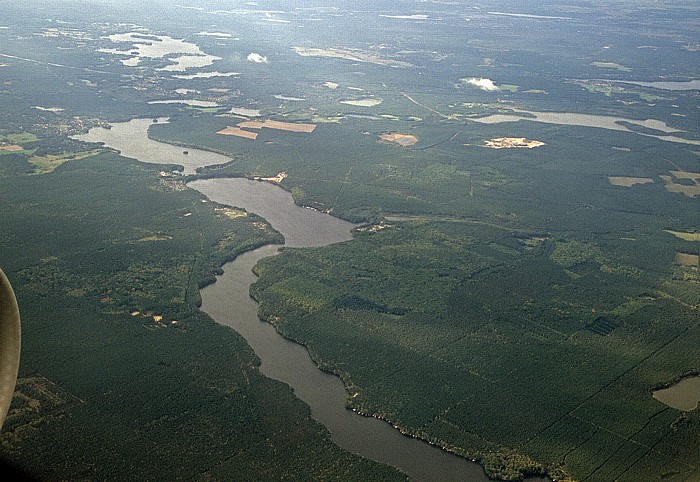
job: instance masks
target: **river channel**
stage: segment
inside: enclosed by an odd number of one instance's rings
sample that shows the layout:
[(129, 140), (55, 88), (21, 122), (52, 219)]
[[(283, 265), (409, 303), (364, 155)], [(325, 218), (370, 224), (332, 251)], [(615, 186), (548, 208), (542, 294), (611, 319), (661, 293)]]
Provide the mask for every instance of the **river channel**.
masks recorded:
[[(219, 323), (231, 327), (243, 336), (261, 360), (261, 372), (267, 376), (289, 384), (297, 396), (310, 406), (313, 418), (327, 427), (334, 442), (345, 449), (371, 459), (397, 467), (416, 481), (457, 481), (484, 482), (488, 480), (481, 466), (422, 441), (408, 436), (381, 420), (356, 414), (345, 407), (348, 394), (339, 378), (318, 369), (304, 347), (283, 338), (271, 324), (260, 321), (257, 315), (257, 303), (249, 297), (249, 286), (257, 279), (251, 270), (260, 259), (276, 254), (280, 246), (266, 246), (243, 254), (224, 266), (224, 274), (218, 277), (216, 283), (202, 290), (203, 310)], [(262, 216), (285, 237), (287, 247), (319, 246), (350, 240), (353, 225), (326, 214), (296, 206), (289, 193), (272, 184), (237, 178), (192, 181), (189, 186), (201, 192), (213, 201), (238, 207)], [(180, 160), (187, 161), (186, 172), (192, 172), (196, 167), (221, 163), (228, 160), (225, 156), (190, 148), (187, 156), (182, 155), (182, 148), (148, 139), (147, 132), (152, 120), (137, 119), (130, 122), (113, 124), (111, 129), (95, 128), (88, 133), (74, 138), (92, 142), (102, 142), (128, 156), (150, 163), (176, 163)]]

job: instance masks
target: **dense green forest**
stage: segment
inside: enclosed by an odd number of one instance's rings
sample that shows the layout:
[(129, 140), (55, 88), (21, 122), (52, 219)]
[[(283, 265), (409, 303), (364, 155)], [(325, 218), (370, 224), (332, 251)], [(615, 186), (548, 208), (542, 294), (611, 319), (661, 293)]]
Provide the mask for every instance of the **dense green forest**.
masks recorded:
[[(289, 175), (280, 183), (301, 203), (366, 225), (357, 229), (354, 243), (310, 250), (285, 249), (280, 256), (257, 265), (261, 280), (252, 287), (262, 318), (273, 321), (282, 334), (307, 346), (320, 367), (341, 375), (350, 393), (350, 405), (360, 412), (380, 416), (416, 435), (482, 461), (492, 478), (515, 478), (545, 470), (556, 478), (641, 481), (650, 474), (696, 474), (700, 424), (695, 413), (685, 414), (661, 405), (650, 396), (652, 388), (700, 366), (697, 348), (700, 297), (698, 267), (677, 262), (677, 253), (698, 254), (698, 242), (671, 234), (697, 231), (697, 198), (671, 191), (663, 179), (671, 170), (697, 172), (698, 160), (694, 148), (625, 133), (590, 128), (527, 123), (517, 131), (546, 144), (536, 149), (486, 150), (480, 143), (503, 134), (503, 128), (443, 120), (436, 123), (454, 134), (451, 140), (427, 148), (390, 146), (376, 139), (391, 126), (378, 120), (369, 134), (322, 123), (309, 137), (261, 133), (264, 143), (253, 146), (214, 135), (228, 120), (192, 113), (151, 129), (152, 137), (207, 146), (234, 157), (230, 164), (201, 169), (199, 177), (268, 176), (283, 171)], [(430, 138), (433, 127), (420, 124), (406, 129), (421, 139)], [(644, 185), (616, 185), (616, 177), (652, 179)], [(332, 163), (323, 148), (345, 153)], [(602, 458), (597, 450), (613, 448)]]
[[(203, 0), (187, 5), (158, 0), (149, 9), (136, 2), (28, 1), (5, 4), (0, 25), (0, 264), (17, 291), (24, 323), (21, 375), (12, 408), (0, 438), (0, 456), (45, 479), (394, 480), (404, 475), (339, 449), (287, 386), (261, 376), (257, 357), (240, 336), (200, 312), (200, 288), (213, 281), (223, 263), (254, 247), (283, 241), (281, 235), (260, 216), (213, 203), (185, 185), (190, 179), (225, 177), (269, 178), (291, 193), (297, 204), (360, 223), (351, 242), (314, 249), (287, 249), (255, 266), (260, 278), (250, 289), (262, 316), (287, 337), (305, 345), (321, 368), (338, 374), (346, 384), (350, 409), (386, 420), (410, 434), (481, 462), (491, 477), (511, 480), (545, 474), (562, 481), (700, 480), (700, 421), (697, 408), (683, 412), (653, 398), (653, 391), (700, 373), (700, 224), (700, 160), (697, 3), (691, 0), (426, 2), (381, 0), (363, 6), (354, 1), (268, 0), (263, 6)], [(197, 147), (225, 154), (233, 160), (181, 177), (175, 165), (143, 165), (101, 145), (75, 141), (70, 136), (127, 119), (167, 117), (150, 128), (149, 136), (187, 149)], [(311, 131), (263, 127), (267, 121), (316, 126)], [(227, 127), (243, 129), (243, 136), (218, 134)]]
[[(232, 217), (178, 180), (160, 176), (158, 167), (145, 166), (106, 152), (62, 165), (50, 174), (33, 175), (26, 153), (0, 155), (0, 245), (0, 262), (13, 283), (22, 312), (23, 334), (22, 364), (15, 398), (1, 435), (2, 457), (41, 479), (85, 479), (370, 480), (404, 479), (398, 472), (340, 450), (287, 386), (259, 374), (257, 357), (237, 333), (217, 325), (197, 308), (200, 288), (226, 260), (263, 243), (280, 242), (279, 234), (254, 214)], [(40, 141), (49, 147), (51, 138)]]
[[(651, 389), (698, 368), (698, 265), (677, 262), (677, 253), (698, 254), (697, 242), (671, 234), (697, 232), (697, 197), (674, 191), (674, 185), (697, 185), (674, 174), (699, 171), (695, 146), (666, 142), (639, 134), (656, 134), (640, 128), (632, 132), (521, 121), (516, 126), (480, 125), (465, 119), (433, 116), (419, 121), (409, 119), (411, 106), (403, 106), (395, 118), (320, 124), (309, 136), (262, 131), (254, 143), (215, 134), (231, 122), (230, 118), (201, 113), (182, 114), (149, 130), (154, 139), (206, 147), (234, 157), (230, 164), (202, 169), (197, 177), (270, 176), (282, 171), (289, 175), (279, 183), (300, 203), (365, 225), (357, 230), (355, 243), (311, 250), (284, 250), (280, 257), (259, 263), (260, 281), (251, 288), (263, 319), (273, 321), (282, 334), (305, 345), (320, 366), (341, 376), (350, 392), (349, 403), (355, 410), (387, 419), (411, 433), (481, 461), (492, 478), (516, 478), (545, 471), (557, 478), (636, 481), (645, 477), (697, 473), (699, 422), (695, 413), (685, 414), (664, 406), (651, 397)], [(533, 149), (486, 149), (485, 139), (524, 135), (545, 144)], [(380, 141), (382, 132), (409, 132), (420, 140), (415, 146), (403, 147)], [(279, 118), (288, 121), (313, 122), (313, 113), (301, 110)]]
[[(285, 249), (276, 259), (262, 261), (256, 269), (261, 278), (251, 290), (261, 304), (261, 316), (274, 322), (281, 333), (306, 345), (320, 366), (341, 375), (349, 389), (351, 406), (361, 412), (378, 414), (422, 437), (480, 459), (493, 477), (514, 477), (543, 463), (551, 475), (598, 480), (644, 480), (655, 470), (686, 472), (699, 459), (697, 414), (682, 414), (651, 399), (650, 390), (660, 380), (668, 380), (700, 362), (696, 348), (699, 326), (697, 309), (666, 291), (658, 281), (637, 268), (614, 260), (610, 252), (590, 244), (466, 223), (413, 221), (386, 223), (380, 232), (360, 232), (354, 243), (312, 250)], [(593, 447), (613, 448), (603, 461)], [(605, 322), (609, 332), (597, 328)]]

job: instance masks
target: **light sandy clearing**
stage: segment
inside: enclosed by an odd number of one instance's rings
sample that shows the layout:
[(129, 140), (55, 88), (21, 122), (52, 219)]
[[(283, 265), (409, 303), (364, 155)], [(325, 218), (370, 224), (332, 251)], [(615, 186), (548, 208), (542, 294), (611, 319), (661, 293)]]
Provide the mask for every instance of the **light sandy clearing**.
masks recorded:
[(260, 116), (260, 110), (255, 109), (245, 108), (233, 107), (230, 112), (231, 114), (238, 115), (246, 117), (255, 117)]
[(294, 132), (312, 133), (316, 128), (316, 124), (294, 123), (285, 122), (270, 120), (265, 120), (263, 126), (263, 127), (273, 129)]
[(260, 129), (265, 128), (300, 133), (312, 133), (315, 129), (317, 124), (293, 123), (272, 120), (256, 121), (252, 121), (248, 120), (240, 123), (235, 126), (229, 126), (217, 132), (217, 134), (230, 135), (252, 139), (257, 139), (258, 133), (244, 130), (241, 128), (256, 129)]
[(246, 131), (237, 127), (228, 126), (226, 128), (216, 132), (216, 134), (224, 135), (228, 135), (250, 139), (255, 140), (259, 134), (254, 132)]
[(700, 231), (696, 232), (681, 232), (670, 230), (662, 230), (665, 232), (673, 235), (683, 240), (688, 241), (700, 241)]
[(608, 179), (611, 184), (617, 186), (630, 187), (634, 185), (641, 184), (654, 183), (653, 179), (649, 178), (630, 177), (618, 176), (609, 176)]
[(247, 216), (247, 213), (244, 211), (228, 207), (221, 208), (215, 208), (215, 211), (218, 212), (231, 219), (233, 219)]
[(617, 70), (625, 72), (629, 72), (632, 70), (629, 68), (624, 66), (617, 63), (611, 62), (592, 62), (590, 65), (597, 67), (597, 68)]
[(509, 137), (505, 137), (501, 138), (496, 138), (485, 141), (485, 147), (494, 149), (515, 148), (528, 148), (530, 149), (540, 147), (545, 145), (544, 142), (536, 140), (529, 140), (523, 137), (519, 138)]
[(693, 180), (697, 182), (700, 181), (700, 173), (691, 172), (685, 171), (681, 171), (673, 170), (669, 172), (676, 178), (679, 179), (689, 179)]
[(261, 129), (264, 125), (264, 121), (243, 121), (245, 122), (238, 123), (237, 126), (241, 128), (257, 129)]
[(366, 98), (365, 99), (351, 100), (344, 100), (340, 101), (341, 104), (345, 104), (355, 106), (368, 107), (372, 107), (378, 105), (382, 103), (382, 99)]
[[(664, 179), (666, 191), (677, 193), (681, 193), (689, 197), (693, 197), (700, 196), (700, 173), (696, 173), (683, 171), (669, 171), (673, 176), (660, 176), (663, 181)], [(676, 183), (675, 179), (691, 180), (695, 184), (689, 185)]]
[(700, 256), (694, 254), (679, 252), (677, 252), (675, 256), (675, 261), (679, 264), (685, 266), (692, 266), (697, 267), (700, 262)]
[(405, 147), (414, 145), (419, 141), (415, 136), (407, 134), (389, 133), (384, 133), (379, 136), (379, 140), (386, 142), (394, 143)]
[(288, 177), (288, 174), (283, 171), (272, 177), (254, 177), (255, 180), (265, 181), (279, 184), (283, 180)]
[(182, 104), (191, 106), (196, 107), (217, 107), (220, 105), (218, 103), (211, 101), (198, 100), (184, 99), (170, 99), (166, 100), (149, 101), (148, 104)]

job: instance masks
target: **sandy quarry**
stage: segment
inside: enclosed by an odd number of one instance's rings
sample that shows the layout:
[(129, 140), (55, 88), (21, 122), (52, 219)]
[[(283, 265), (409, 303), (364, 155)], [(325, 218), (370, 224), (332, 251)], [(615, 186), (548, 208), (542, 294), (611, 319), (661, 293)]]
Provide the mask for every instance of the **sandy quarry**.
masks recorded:
[(502, 138), (496, 138), (485, 141), (485, 147), (494, 149), (515, 148), (536, 148), (545, 145), (545, 143), (537, 140), (529, 140), (525, 138), (504, 137)]
[(279, 183), (283, 180), (289, 176), (286, 172), (282, 171), (283, 172), (280, 172), (276, 175), (272, 177), (254, 177), (255, 180), (266, 181), (266, 182)]
[(416, 144), (418, 140), (415, 136), (407, 134), (389, 133), (384, 133), (379, 136), (379, 140), (386, 142), (394, 143), (404, 147), (408, 146), (412, 146)]

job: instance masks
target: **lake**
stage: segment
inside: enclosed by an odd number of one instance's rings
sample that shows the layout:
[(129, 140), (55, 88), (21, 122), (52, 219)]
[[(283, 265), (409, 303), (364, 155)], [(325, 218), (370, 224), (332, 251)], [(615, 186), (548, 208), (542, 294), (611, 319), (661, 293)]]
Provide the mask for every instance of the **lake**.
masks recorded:
[[(656, 119), (638, 120), (609, 116), (577, 113), (555, 112), (537, 112), (517, 109), (513, 109), (511, 114), (496, 114), (478, 118), (470, 118), (466, 120), (486, 124), (495, 124), (509, 122), (530, 121), (551, 124), (593, 127), (626, 132), (633, 132), (642, 135), (672, 142), (694, 145), (700, 145), (700, 141), (688, 139), (672, 135), (674, 133), (681, 133), (685, 131), (668, 126), (665, 122)], [(663, 132), (663, 135), (644, 134), (633, 130), (621, 123), (628, 123)]]
[(683, 82), (673, 81), (655, 81), (651, 82), (639, 81), (614, 81), (617, 83), (623, 83), (655, 88), (657, 89), (675, 91), (700, 90), (700, 80), (692, 80)]
[[(147, 137), (148, 127), (154, 123), (154, 119), (135, 119), (129, 122), (117, 123), (112, 124), (110, 129), (100, 127), (91, 129), (87, 134), (83, 134), (71, 137), (75, 139), (90, 142), (102, 142), (107, 146), (120, 151), (123, 156), (133, 158), (146, 163), (165, 164), (176, 164), (184, 166), (184, 174), (194, 174), (197, 167), (225, 163), (231, 161), (229, 157), (219, 154), (196, 149), (191, 149), (153, 141)], [(167, 118), (160, 118), (157, 122), (167, 122)], [(189, 154), (184, 154), (185, 150)]]
[(670, 387), (659, 390), (653, 392), (653, 397), (657, 400), (672, 408), (687, 412), (696, 409), (700, 401), (700, 376), (691, 377), (685, 378)]
[(198, 100), (186, 99), (169, 99), (167, 100), (161, 100), (149, 101), (148, 104), (180, 104), (187, 105), (195, 107), (217, 107), (220, 105), (218, 103), (211, 101)]

